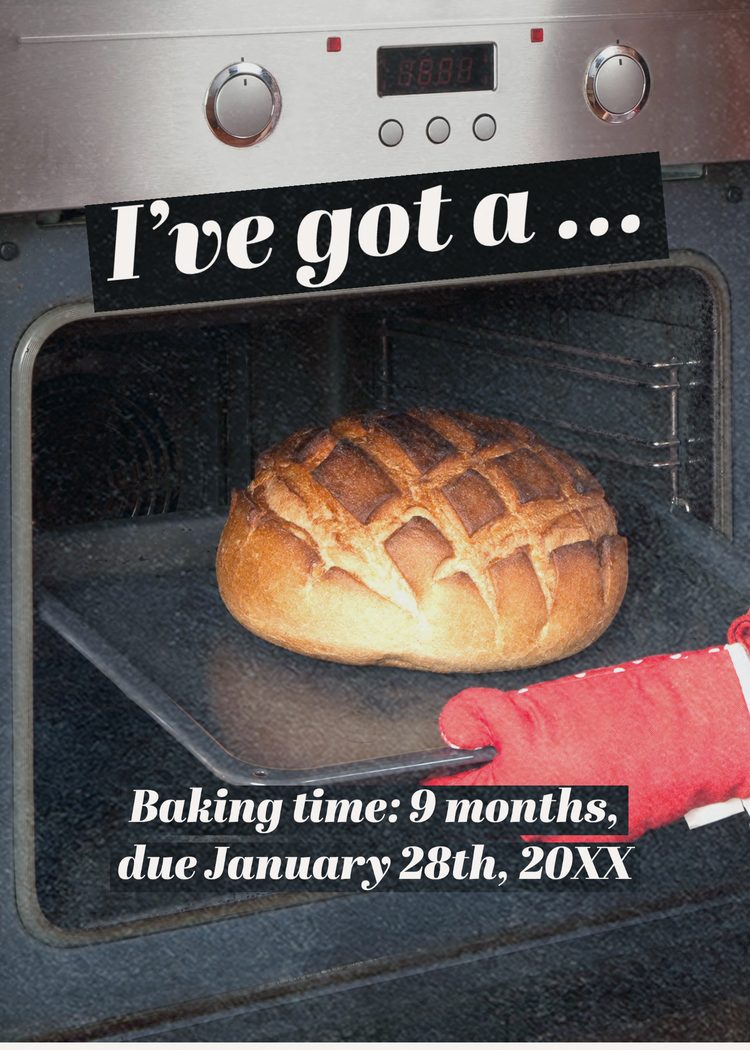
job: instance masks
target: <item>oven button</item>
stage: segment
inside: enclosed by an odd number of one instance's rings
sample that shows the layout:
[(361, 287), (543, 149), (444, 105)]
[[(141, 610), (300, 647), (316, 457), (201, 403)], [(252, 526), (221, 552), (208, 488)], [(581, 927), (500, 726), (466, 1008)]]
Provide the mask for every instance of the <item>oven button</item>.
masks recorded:
[(438, 144), (447, 140), (450, 134), (450, 123), (444, 118), (440, 117), (436, 117), (429, 121), (426, 130), (427, 137), (434, 143)]
[(379, 132), (379, 138), (383, 145), (391, 147), (398, 145), (401, 141), (403, 137), (403, 128), (400, 122), (394, 119), (390, 119), (383, 122), (380, 127)]
[(481, 141), (488, 141), (493, 137), (496, 131), (496, 123), (493, 117), (488, 114), (482, 114), (475, 119), (473, 126), (474, 135)]
[(586, 77), (585, 90), (588, 104), (597, 117), (609, 123), (620, 123), (632, 119), (643, 107), (647, 99), (650, 87), (649, 73), (645, 61), (633, 48), (617, 44), (604, 49), (591, 61)]
[(268, 71), (253, 63), (240, 62), (223, 70), (210, 85), (205, 102), (206, 117), (213, 133), (224, 143), (239, 147), (250, 146), (262, 140), (272, 131), (278, 121), (281, 110), (281, 97), (277, 83)]

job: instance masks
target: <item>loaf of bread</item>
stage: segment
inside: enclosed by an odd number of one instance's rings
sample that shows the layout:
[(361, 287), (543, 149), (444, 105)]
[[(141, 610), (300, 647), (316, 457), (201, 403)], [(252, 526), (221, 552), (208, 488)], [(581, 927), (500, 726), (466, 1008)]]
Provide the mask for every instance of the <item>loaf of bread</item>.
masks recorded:
[(216, 558), (219, 589), (230, 612), (250, 631), (276, 644), (320, 659), (355, 664), (379, 663), (441, 672), (505, 670), (539, 665), (579, 652), (607, 629), (621, 602), (627, 582), (627, 543), (617, 534), (615, 514), (596, 479), (581, 465), (519, 424), (462, 412), (423, 408), (404, 412), (375, 411), (345, 416), (323, 429), (301, 429), (260, 456), (256, 477), (246, 491), (236, 490)]

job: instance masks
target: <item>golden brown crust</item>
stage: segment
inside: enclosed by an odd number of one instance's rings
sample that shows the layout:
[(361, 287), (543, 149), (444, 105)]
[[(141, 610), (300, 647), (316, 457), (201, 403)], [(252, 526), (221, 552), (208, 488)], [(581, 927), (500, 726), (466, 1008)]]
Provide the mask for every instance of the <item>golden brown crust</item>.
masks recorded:
[(518, 424), (462, 412), (417, 409), (404, 413), (378, 411), (342, 417), (325, 429), (300, 430), (261, 456), (257, 476), (246, 492), (235, 492), (216, 561), (220, 591), (231, 613), (253, 633), (296, 651), (341, 663), (381, 663), (438, 671), (484, 671), (533, 666), (568, 656), (589, 644), (609, 625), (621, 602), (627, 582), (627, 543), (617, 535), (615, 515), (598, 483), (583, 466)]

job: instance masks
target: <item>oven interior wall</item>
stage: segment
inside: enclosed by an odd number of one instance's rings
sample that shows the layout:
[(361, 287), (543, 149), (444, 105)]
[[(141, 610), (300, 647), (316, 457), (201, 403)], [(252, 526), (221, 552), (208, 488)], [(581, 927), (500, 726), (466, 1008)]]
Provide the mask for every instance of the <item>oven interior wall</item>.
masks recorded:
[(249, 483), (257, 454), (298, 428), (324, 426), (338, 415), (375, 406), (398, 411), (425, 404), (509, 418), (527, 425), (587, 463), (614, 499), (627, 485), (689, 508), (693, 516), (726, 531), (728, 458), (721, 415), (725, 370), (718, 338), (718, 308), (705, 275), (687, 265), (582, 276), (343, 299), (249, 310), (243, 319), (205, 317), (146, 319), (69, 326), (43, 350), (36, 364), (33, 412), (35, 524), (42, 529), (126, 517), (225, 506), (232, 487)]

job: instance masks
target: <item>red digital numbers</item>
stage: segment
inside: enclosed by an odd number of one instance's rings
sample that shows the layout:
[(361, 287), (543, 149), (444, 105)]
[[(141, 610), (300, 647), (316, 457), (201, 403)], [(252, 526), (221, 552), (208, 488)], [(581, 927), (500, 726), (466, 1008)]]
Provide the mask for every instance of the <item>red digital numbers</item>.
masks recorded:
[(399, 66), (398, 85), (402, 87), (411, 87), (414, 63), (414, 61), (407, 59), (401, 61)]
[(469, 56), (464, 56), (459, 61), (457, 81), (458, 84), (466, 84), (470, 82), (473, 63), (473, 57)]
[[(454, 73), (454, 59), (450, 56), (441, 58), (436, 69), (434, 60), (426, 56), (419, 61), (416, 79), (416, 84), (421, 87), (428, 87), (434, 84), (441, 87), (446, 87), (451, 84)], [(398, 86), (407, 88), (412, 86), (415, 70), (415, 60), (405, 59), (399, 63), (398, 80)], [(457, 82), (463, 84), (470, 82), (473, 57), (464, 57), (459, 61)]]
[(494, 45), (490, 43), (473, 44), (390, 47), (378, 49), (378, 94), (382, 96), (457, 92), (485, 90), (493, 88)]
[(429, 86), (431, 82), (432, 78), (433, 60), (429, 58), (424, 58), (419, 62), (418, 85), (421, 86)]
[(440, 60), (438, 69), (437, 84), (441, 86), (450, 84), (453, 68), (453, 57), (445, 57)]

